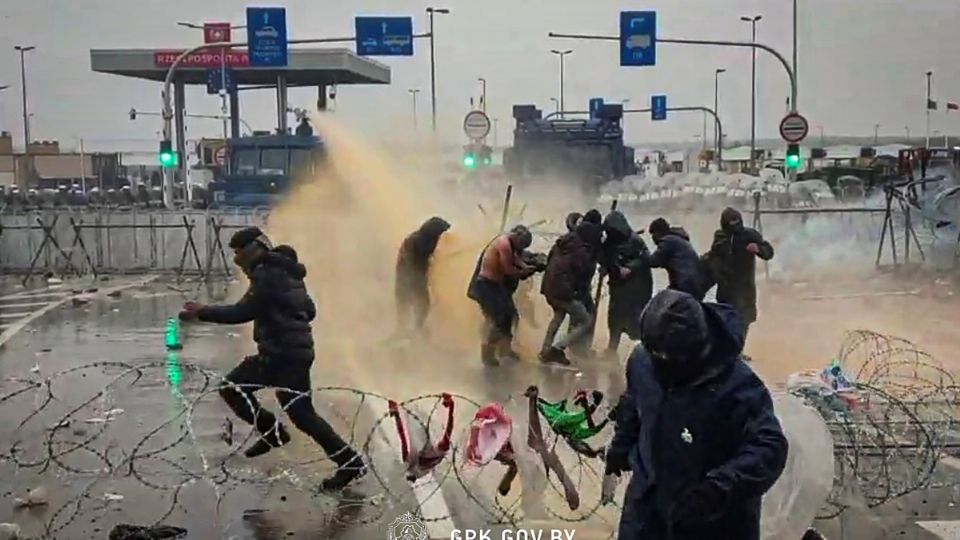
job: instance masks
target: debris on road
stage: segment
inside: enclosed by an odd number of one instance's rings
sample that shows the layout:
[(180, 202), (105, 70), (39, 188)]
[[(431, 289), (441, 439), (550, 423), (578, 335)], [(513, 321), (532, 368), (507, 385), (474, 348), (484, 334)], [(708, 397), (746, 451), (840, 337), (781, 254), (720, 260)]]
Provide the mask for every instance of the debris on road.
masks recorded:
[(18, 524), (12, 523), (0, 523), (0, 540), (17, 540), (21, 538), (21, 530)]
[(124, 413), (125, 411), (119, 408), (108, 410), (103, 417), (98, 417), (90, 418), (85, 420), (86, 423), (105, 423)]
[(110, 502), (119, 502), (124, 500), (124, 496), (119, 494), (111, 493), (104, 493), (104, 500), (109, 503)]
[(48, 503), (48, 499), (45, 488), (41, 486), (33, 489), (24, 497), (20, 498), (20, 497), (14, 499), (14, 506), (19, 509), (30, 508), (42, 506), (46, 506)]
[(120, 290), (115, 290), (107, 294), (108, 297), (114, 298), (118, 298), (122, 296), (122, 291)]
[(112, 529), (108, 537), (109, 540), (165, 540), (185, 537), (188, 531), (182, 528), (162, 525), (152, 526), (144, 526), (123, 524), (119, 524)]
[(74, 307), (80, 307), (85, 306), (91, 303), (93, 298), (91, 296), (84, 294), (73, 297), (71, 300)]

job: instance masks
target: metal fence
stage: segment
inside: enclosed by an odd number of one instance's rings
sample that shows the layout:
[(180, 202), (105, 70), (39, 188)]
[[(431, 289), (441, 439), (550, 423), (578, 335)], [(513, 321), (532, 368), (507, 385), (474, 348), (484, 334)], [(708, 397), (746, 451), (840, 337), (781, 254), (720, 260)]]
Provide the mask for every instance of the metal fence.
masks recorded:
[(250, 225), (265, 226), (269, 213), (263, 210), (211, 211), (177, 211), (133, 209), (128, 210), (106, 209), (90, 211), (78, 208), (34, 211), (25, 213), (0, 214), (0, 273), (25, 274), (25, 281), (32, 275), (49, 272), (58, 275), (88, 275), (159, 272), (208, 277), (228, 275), (230, 271), (229, 257), (224, 247), (232, 231)]

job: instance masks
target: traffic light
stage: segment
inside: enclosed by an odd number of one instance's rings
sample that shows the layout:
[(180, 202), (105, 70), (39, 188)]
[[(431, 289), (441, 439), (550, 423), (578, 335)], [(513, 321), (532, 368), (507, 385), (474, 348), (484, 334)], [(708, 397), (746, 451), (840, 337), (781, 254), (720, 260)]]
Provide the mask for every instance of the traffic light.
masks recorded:
[(162, 168), (168, 169), (177, 167), (179, 163), (179, 159), (177, 153), (173, 151), (171, 141), (165, 140), (160, 142), (159, 162)]
[(800, 148), (798, 144), (790, 144), (787, 149), (785, 161), (785, 165), (787, 169), (800, 169), (802, 162), (802, 158), (800, 152)]
[(492, 165), (492, 150), (490, 146), (485, 145), (480, 148), (480, 161), (483, 166), (488, 166)]
[(477, 161), (476, 156), (471, 150), (464, 155), (463, 160), (463, 164), (465, 168), (471, 169), (475, 169), (477, 165)]

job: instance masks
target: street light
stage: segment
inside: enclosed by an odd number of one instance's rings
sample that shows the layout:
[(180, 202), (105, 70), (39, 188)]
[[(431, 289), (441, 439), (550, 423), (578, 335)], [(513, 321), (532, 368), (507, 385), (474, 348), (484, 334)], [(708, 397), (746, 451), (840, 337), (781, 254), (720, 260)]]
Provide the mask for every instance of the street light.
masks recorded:
[(560, 106), (558, 98), (552, 97), (551, 96), (550, 101), (554, 103), (555, 109), (555, 110), (559, 115), (560, 109), (561, 111)]
[[(717, 68), (715, 71), (715, 87), (714, 112), (719, 119), (719, 75), (728, 71), (724, 68)], [(714, 138), (716, 149), (716, 153), (719, 154), (719, 148), (722, 142), (719, 140), (719, 136), (716, 124), (714, 127)]]
[(878, 141), (879, 129), (882, 125), (878, 123), (874, 125), (874, 145), (878, 144)]
[(561, 118), (563, 118), (565, 108), (564, 97), (564, 62), (565, 56), (573, 52), (573, 50), (554, 50), (556, 49), (550, 51), (559, 57), (559, 69), (560, 85), (559, 110)]
[(413, 125), (415, 131), (418, 127), (417, 112), (417, 94), (421, 91), (418, 89), (409, 89), (408, 92), (412, 95), (413, 115)]
[(434, 28), (434, 14), (450, 14), (450, 9), (442, 8), (427, 7), (426, 11), (429, 15), (430, 58), (431, 66), (431, 98), (432, 120), (432, 130), (436, 133), (436, 72)]
[(908, 126), (904, 126), (905, 134), (906, 134), (906, 138), (909, 144), (909, 142), (911, 133), (910, 131), (910, 127)]
[(34, 50), (36, 46), (22, 46), (18, 45), (13, 48), (20, 53), (21, 75), (22, 98), (23, 118), (24, 142), (24, 155), (27, 171), (32, 170), (32, 162), (30, 156), (30, 133), (28, 109), (25, 67), (25, 53)]
[(932, 79), (933, 72), (929, 70), (926, 74), (926, 101), (925, 105), (926, 117), (926, 125), (925, 148), (930, 148), (930, 119), (931, 101)]
[[(751, 86), (751, 149), (750, 162), (751, 170), (755, 169), (756, 139), (756, 48), (754, 47), (752, 51)], [(756, 44), (757, 38), (757, 24), (762, 18), (761, 14), (752, 17), (742, 16), (741, 21), (750, 23), (752, 28), (752, 43)]]
[(480, 78), (476, 79), (481, 83), (482, 87), (481, 98), (480, 102), (481, 106), (481, 109), (485, 114), (486, 110), (486, 100), (487, 82), (485, 78), (480, 77)]

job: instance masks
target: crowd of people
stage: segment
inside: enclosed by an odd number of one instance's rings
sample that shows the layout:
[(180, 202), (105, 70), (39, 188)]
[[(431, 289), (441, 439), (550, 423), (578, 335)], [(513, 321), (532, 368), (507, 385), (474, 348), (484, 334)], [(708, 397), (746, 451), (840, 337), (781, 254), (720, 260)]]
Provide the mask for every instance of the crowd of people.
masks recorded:
[[(553, 311), (538, 357), (545, 365), (570, 364), (568, 352), (580, 359), (592, 359), (595, 324), (603, 282), (609, 290), (607, 356), (616, 357), (623, 335), (640, 342), (627, 360), (625, 392), (611, 415), (615, 420), (614, 436), (604, 455), (608, 476), (632, 472), (624, 502), (618, 538), (690, 540), (704, 538), (758, 540), (761, 497), (778, 479), (786, 463), (787, 443), (775, 414), (769, 392), (742, 356), (748, 327), (756, 318), (755, 263), (773, 258), (773, 247), (755, 230), (745, 227), (739, 211), (724, 209), (709, 251), (698, 255), (685, 231), (658, 217), (649, 226), (653, 252), (620, 211), (572, 213), (566, 221), (567, 232), (558, 238), (547, 255), (529, 252), (534, 236), (522, 224), (492, 239), (480, 252), (466, 294), (479, 305), (486, 327), (480, 350), (483, 364), (492, 367), (518, 356), (511, 345), (519, 316), (514, 297), (520, 283), (542, 272), (540, 291)], [(246, 358), (226, 376), (219, 394), (236, 415), (256, 428), (260, 436), (244, 453), (252, 459), (291, 441), (283, 423), (258, 404), (254, 392), (272, 386), (294, 425), (316, 441), (339, 468), (319, 486), (325, 490), (340, 490), (367, 472), (363, 458), (315, 411), (310, 398), (310, 369), (315, 355), (311, 326), (317, 311), (303, 282), (307, 272), (292, 246), (275, 246), (258, 227), (235, 232), (230, 242), (235, 262), (249, 278), (249, 289), (236, 304), (211, 307), (188, 301), (179, 318), (225, 324), (253, 323), (258, 353)], [(435, 249), (452, 224), (433, 216), (402, 242), (397, 257), (395, 291), (399, 335), (423, 329), (430, 310), (429, 269)], [(669, 287), (653, 295), (653, 269), (665, 269)], [(704, 296), (716, 285), (716, 303), (705, 303)], [(560, 336), (560, 329), (569, 318), (569, 330)]]

